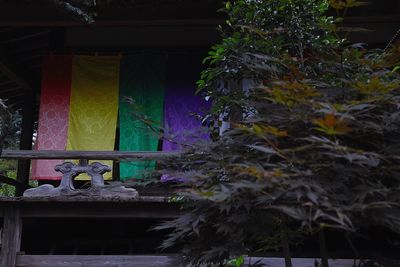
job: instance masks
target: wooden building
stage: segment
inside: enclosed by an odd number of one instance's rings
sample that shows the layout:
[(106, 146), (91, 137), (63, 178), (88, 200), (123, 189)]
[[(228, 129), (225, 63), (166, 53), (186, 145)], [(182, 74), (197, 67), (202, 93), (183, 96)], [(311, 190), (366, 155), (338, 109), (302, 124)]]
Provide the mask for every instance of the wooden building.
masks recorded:
[[(39, 115), (41, 107), (44, 73), (46, 59), (49, 55), (103, 57), (123, 57), (127, 55), (164, 55), (178, 63), (171, 65), (166, 64), (166, 68), (182, 68), (195, 75), (200, 71), (199, 63), (210, 47), (219, 40), (217, 26), (224, 23), (224, 16), (216, 11), (223, 5), (221, 0), (155, 0), (115, 1), (111, 4), (98, 6), (94, 24), (90, 24), (77, 20), (49, 1), (8, 1), (0, 0), (0, 99), (6, 99), (7, 104), (21, 110), (22, 126), (20, 150), (4, 150), (0, 158), (18, 159), (17, 181), (1, 176), (0, 182), (13, 184), (17, 189), (17, 196), (12, 198), (0, 197), (0, 217), (3, 221), (0, 265), (5, 267), (20, 266), (178, 266), (174, 258), (149, 256), (160, 253), (157, 249), (164, 233), (147, 231), (154, 225), (179, 213), (179, 205), (169, 201), (168, 192), (157, 190), (139, 190), (139, 197), (129, 198), (104, 198), (99, 196), (51, 197), (21, 197), (28, 186), (32, 159), (79, 159), (82, 166), (86, 166), (88, 160), (114, 160), (113, 180), (120, 180), (118, 162), (123, 159), (155, 159), (169, 155), (158, 151), (139, 153), (133, 151), (85, 152), (68, 151), (48, 152), (32, 151), (32, 139), (36, 131), (35, 126), (41, 119)], [(385, 47), (392, 39), (400, 27), (400, 2), (396, 0), (375, 1), (370, 5), (351, 12), (346, 22), (350, 26), (370, 28), (373, 32), (352, 34), (350, 38), (354, 41), (367, 43), (372, 47)], [(115, 149), (117, 148), (120, 128), (116, 127)], [(179, 82), (179, 77), (174, 76), (174, 82)], [(193, 87), (196, 78), (192, 78)], [(96, 140), (100, 143), (105, 140)]]

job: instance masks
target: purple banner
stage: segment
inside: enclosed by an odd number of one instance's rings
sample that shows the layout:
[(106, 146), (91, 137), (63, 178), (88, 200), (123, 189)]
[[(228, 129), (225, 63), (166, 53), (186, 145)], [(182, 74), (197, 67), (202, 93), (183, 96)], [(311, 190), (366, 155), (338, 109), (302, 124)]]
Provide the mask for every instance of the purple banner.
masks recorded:
[(199, 114), (203, 115), (210, 107), (210, 103), (202, 97), (195, 95), (196, 87), (196, 83), (200, 74), (201, 58), (189, 59), (185, 55), (175, 56), (170, 57), (168, 65), (167, 84), (166, 89), (164, 109), (164, 131), (163, 151), (170, 151), (183, 149), (185, 145), (189, 145), (201, 140), (206, 140), (209, 138), (204, 129), (201, 129), (201, 121), (197, 115)]
[[(164, 106), (164, 128), (163, 151), (169, 151), (180, 150), (193, 143), (201, 141), (209, 141), (209, 134), (201, 126), (201, 121), (197, 115), (199, 114), (203, 115), (212, 105), (202, 97), (195, 95), (196, 87), (196, 81), (199, 79), (201, 70), (201, 57), (194, 58), (190, 58), (186, 55), (175, 55), (169, 57), (167, 76), (167, 81)], [(181, 174), (174, 173), (161, 175), (161, 181), (166, 182), (185, 182), (189, 181)]]

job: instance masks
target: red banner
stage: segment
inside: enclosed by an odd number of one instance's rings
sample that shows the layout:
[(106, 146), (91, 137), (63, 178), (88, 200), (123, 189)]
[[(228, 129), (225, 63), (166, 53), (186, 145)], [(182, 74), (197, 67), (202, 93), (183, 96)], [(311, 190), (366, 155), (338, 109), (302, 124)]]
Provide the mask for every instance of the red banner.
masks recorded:
[[(43, 64), (41, 94), (37, 138), (35, 144), (35, 149), (40, 150), (65, 150), (66, 146), (67, 138), (69, 115), (71, 87), (72, 56), (58, 55), (48, 55), (45, 59)], [(54, 171), (54, 166), (63, 163), (63, 160), (33, 160), (32, 165), (31, 179), (40, 180), (57, 180), (61, 178), (61, 174)]]

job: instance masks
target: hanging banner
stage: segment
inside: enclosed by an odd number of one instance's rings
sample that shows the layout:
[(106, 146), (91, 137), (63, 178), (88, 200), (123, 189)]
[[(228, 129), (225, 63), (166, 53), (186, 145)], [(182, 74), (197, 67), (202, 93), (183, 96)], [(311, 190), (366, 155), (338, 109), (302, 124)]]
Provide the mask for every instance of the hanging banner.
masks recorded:
[(176, 55), (169, 58), (168, 67), (164, 115), (164, 132), (163, 151), (181, 150), (185, 146), (201, 140), (208, 140), (208, 134), (201, 129), (201, 120), (195, 115), (203, 115), (210, 107), (210, 103), (200, 96), (195, 95), (196, 87), (196, 82), (199, 77), (201, 62), (201, 58), (189, 58), (183, 55)]
[[(196, 115), (203, 115), (210, 107), (210, 103), (203, 98), (195, 95), (196, 85), (200, 71), (201, 63), (201, 58), (189, 58), (183, 55), (176, 55), (169, 58), (168, 67), (166, 92), (164, 108), (164, 128), (163, 151), (172, 151), (184, 149), (187, 146), (200, 141), (209, 141), (209, 135), (207, 131), (201, 127), (201, 121)], [(180, 177), (173, 175), (165, 174), (161, 176), (161, 181), (165, 182), (169, 181), (184, 182), (188, 179), (184, 177)]]
[[(143, 54), (123, 57), (121, 64), (120, 89), (119, 119), (120, 131), (119, 151), (157, 151), (160, 135), (159, 130), (162, 124), (165, 80), (165, 65), (166, 57), (157, 55), (147, 55)], [(156, 161), (133, 161), (131, 162), (120, 162), (120, 179), (124, 180), (132, 178), (143, 178), (147, 172), (155, 169)]]
[[(71, 94), (67, 146), (67, 150), (96, 150), (113, 151), (115, 146), (116, 129), (118, 109), (119, 71), (120, 61), (120, 57), (75, 56), (73, 60)], [(105, 180), (112, 180), (112, 173), (109, 172), (104, 175)], [(89, 179), (88, 175), (82, 174), (75, 179)], [(112, 166), (112, 161), (98, 161), (109, 166)]]
[[(38, 131), (35, 143), (35, 149), (40, 150), (65, 150), (66, 146), (70, 104), (71, 80), (72, 60), (72, 56), (47, 55), (44, 60), (42, 70), (42, 77), (40, 103), (38, 126)], [(33, 160), (32, 164), (31, 179), (42, 180), (57, 180), (61, 179), (61, 174), (53, 170), (55, 166), (64, 162), (63, 160)]]

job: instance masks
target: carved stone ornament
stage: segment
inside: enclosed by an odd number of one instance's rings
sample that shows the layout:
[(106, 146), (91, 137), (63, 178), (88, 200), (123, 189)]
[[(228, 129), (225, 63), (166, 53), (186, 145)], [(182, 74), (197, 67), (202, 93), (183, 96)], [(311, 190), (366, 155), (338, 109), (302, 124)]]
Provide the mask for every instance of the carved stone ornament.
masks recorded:
[[(24, 197), (45, 197), (68, 196), (83, 196), (103, 198), (134, 198), (138, 197), (138, 193), (135, 189), (122, 186), (105, 186), (104, 181), (103, 174), (111, 171), (111, 167), (98, 162), (94, 162), (88, 165), (87, 166), (87, 161), (81, 161), (79, 165), (77, 165), (71, 162), (67, 162), (55, 166), (55, 170), (63, 174), (60, 184), (57, 188), (49, 184), (42, 185), (36, 188), (29, 189), (24, 192)], [(82, 173), (87, 173), (91, 178), (91, 189), (75, 189), (73, 183), (74, 178)]]

